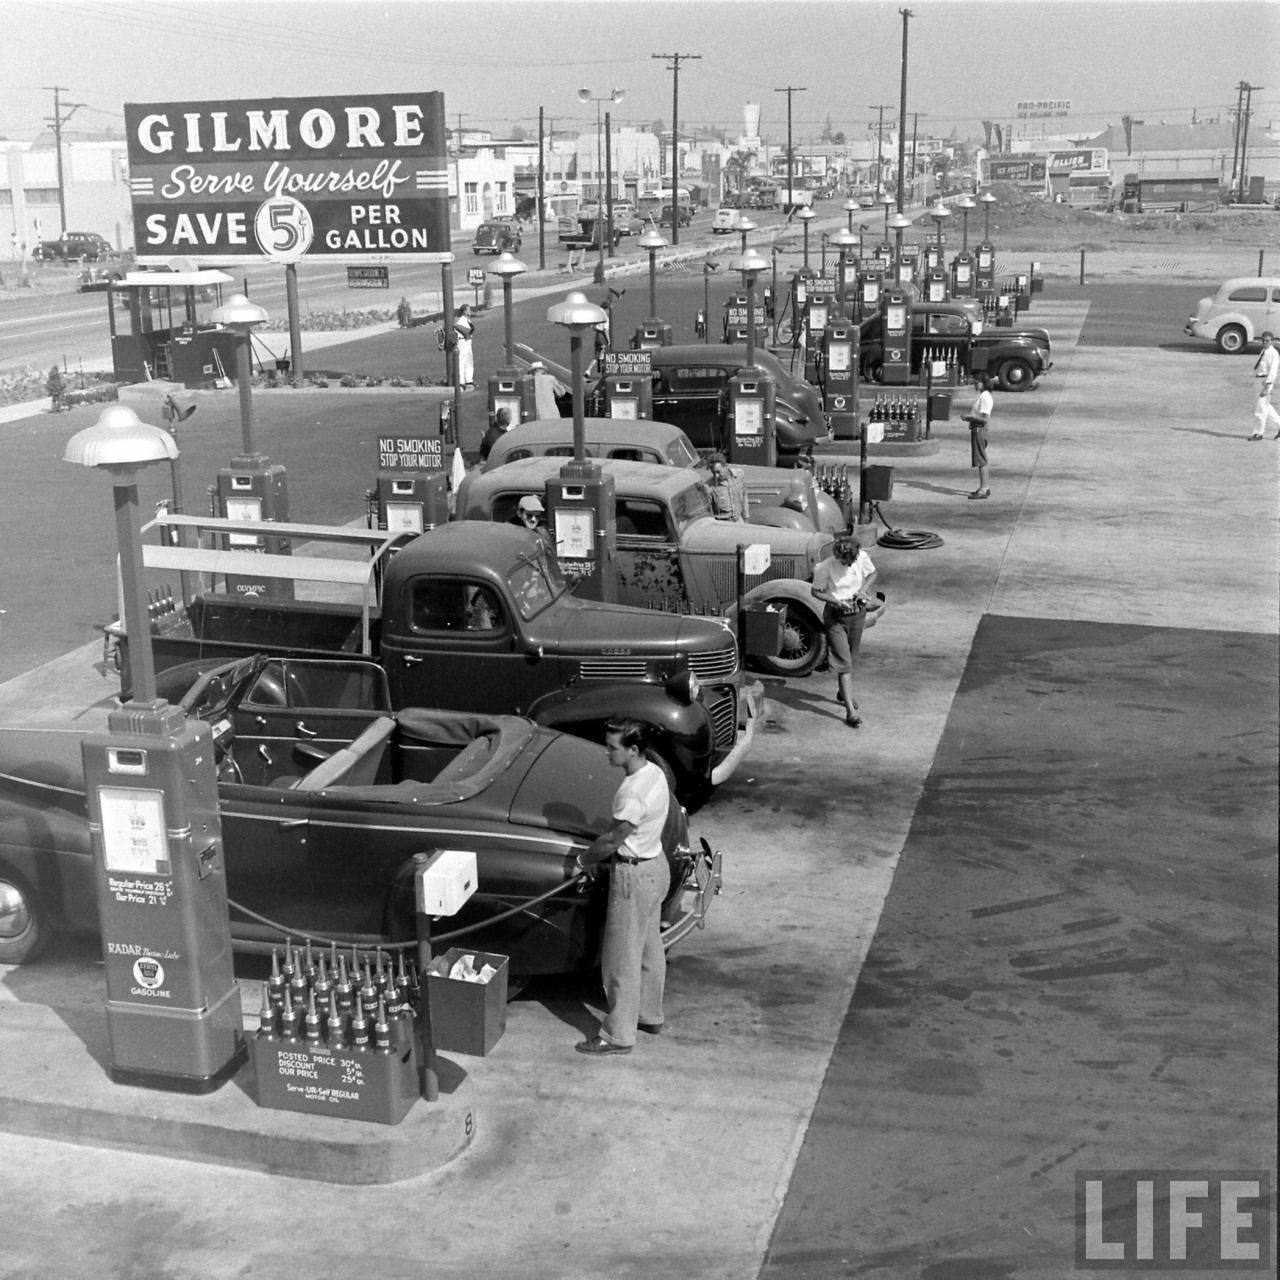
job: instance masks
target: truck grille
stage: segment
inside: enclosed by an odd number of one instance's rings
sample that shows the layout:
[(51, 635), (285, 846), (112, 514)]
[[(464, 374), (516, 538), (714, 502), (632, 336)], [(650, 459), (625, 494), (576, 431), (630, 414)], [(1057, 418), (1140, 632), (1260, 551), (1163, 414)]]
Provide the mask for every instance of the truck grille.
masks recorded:
[(605, 656), (582, 660), (579, 665), (579, 678), (585, 680), (645, 680), (649, 674), (647, 661), (641, 656), (621, 655), (617, 656)]
[(737, 734), (736, 698), (734, 688), (730, 687), (708, 691), (703, 697), (712, 722), (716, 748), (728, 750), (734, 746)]
[[(775, 553), (768, 568), (763, 575), (748, 575), (745, 584), (749, 591), (765, 581), (790, 578), (804, 581), (810, 577), (810, 567), (803, 556), (780, 554)], [(711, 589), (716, 599), (726, 604), (732, 603), (736, 596), (736, 566), (733, 560), (727, 557), (717, 557), (710, 560)]]
[(701, 681), (706, 682), (730, 679), (738, 669), (738, 655), (736, 646), (732, 644), (713, 652), (698, 652), (690, 655), (690, 666)]

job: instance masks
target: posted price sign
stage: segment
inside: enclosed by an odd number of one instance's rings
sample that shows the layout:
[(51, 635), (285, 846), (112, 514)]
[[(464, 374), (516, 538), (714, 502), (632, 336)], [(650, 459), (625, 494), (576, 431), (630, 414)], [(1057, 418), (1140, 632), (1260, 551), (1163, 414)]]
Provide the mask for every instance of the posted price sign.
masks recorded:
[(130, 187), (139, 263), (158, 263), (186, 255), (207, 263), (276, 261), (287, 265), (311, 257), (337, 263), (452, 262), (448, 220), (448, 185), (443, 94), (424, 93), (139, 104), (125, 104)]

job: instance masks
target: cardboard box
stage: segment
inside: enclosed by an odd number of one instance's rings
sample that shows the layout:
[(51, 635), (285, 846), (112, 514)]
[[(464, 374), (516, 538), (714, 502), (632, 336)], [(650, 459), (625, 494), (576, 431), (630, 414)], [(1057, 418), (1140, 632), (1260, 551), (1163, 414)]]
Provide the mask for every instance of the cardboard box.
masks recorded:
[[(506, 1020), (508, 956), (498, 954), (479, 952), (469, 948), (452, 948), (442, 956), (435, 959), (427, 976), (427, 989), (434, 1046), (437, 1051), (465, 1053), (475, 1056), (485, 1056), (503, 1035)], [(458, 959), (467, 954), (474, 956), (474, 966), (478, 971), (487, 963), (497, 971), (488, 983), (473, 983), (446, 977)]]

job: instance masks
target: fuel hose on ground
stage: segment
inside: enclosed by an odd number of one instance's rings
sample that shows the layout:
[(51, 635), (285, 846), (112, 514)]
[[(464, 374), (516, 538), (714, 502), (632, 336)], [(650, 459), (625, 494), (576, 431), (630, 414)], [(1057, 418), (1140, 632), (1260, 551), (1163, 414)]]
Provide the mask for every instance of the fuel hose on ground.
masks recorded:
[[(443, 933), (431, 933), (432, 943), (450, 942), (483, 928), (487, 928), (537, 906), (559, 893), (585, 879), (585, 873), (579, 873), (538, 896), (521, 902), (502, 912), (467, 926)], [(229, 898), (228, 903), (229, 908), (298, 942), (344, 947), (350, 946), (351, 942), (314, 934), (308, 934), (292, 929)], [(414, 940), (402, 942), (385, 942), (377, 944), (376, 949), (389, 952), (415, 950), (420, 943)]]
[(878, 503), (872, 501), (870, 505), (875, 514), (885, 526), (885, 532), (878, 537), (877, 545), (895, 549), (911, 550), (920, 549), (933, 549), (943, 545), (943, 539), (932, 531), (896, 529), (890, 526), (884, 516)]

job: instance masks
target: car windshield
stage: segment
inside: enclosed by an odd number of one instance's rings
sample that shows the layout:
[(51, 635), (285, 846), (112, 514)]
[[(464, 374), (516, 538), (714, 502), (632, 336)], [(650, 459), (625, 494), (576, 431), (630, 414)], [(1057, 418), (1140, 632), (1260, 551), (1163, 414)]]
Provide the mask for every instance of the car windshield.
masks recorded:
[(677, 467), (697, 467), (701, 462), (701, 457), (687, 438), (682, 436), (674, 439), (670, 442), (666, 451), (667, 460), (670, 465)]
[(521, 618), (527, 621), (548, 607), (566, 591), (566, 585), (557, 561), (540, 553), (522, 560), (508, 576), (507, 583), (512, 599)]
[(695, 480), (672, 496), (670, 509), (679, 534), (683, 534), (686, 526), (696, 519), (713, 515), (710, 497), (705, 485), (701, 480)]

